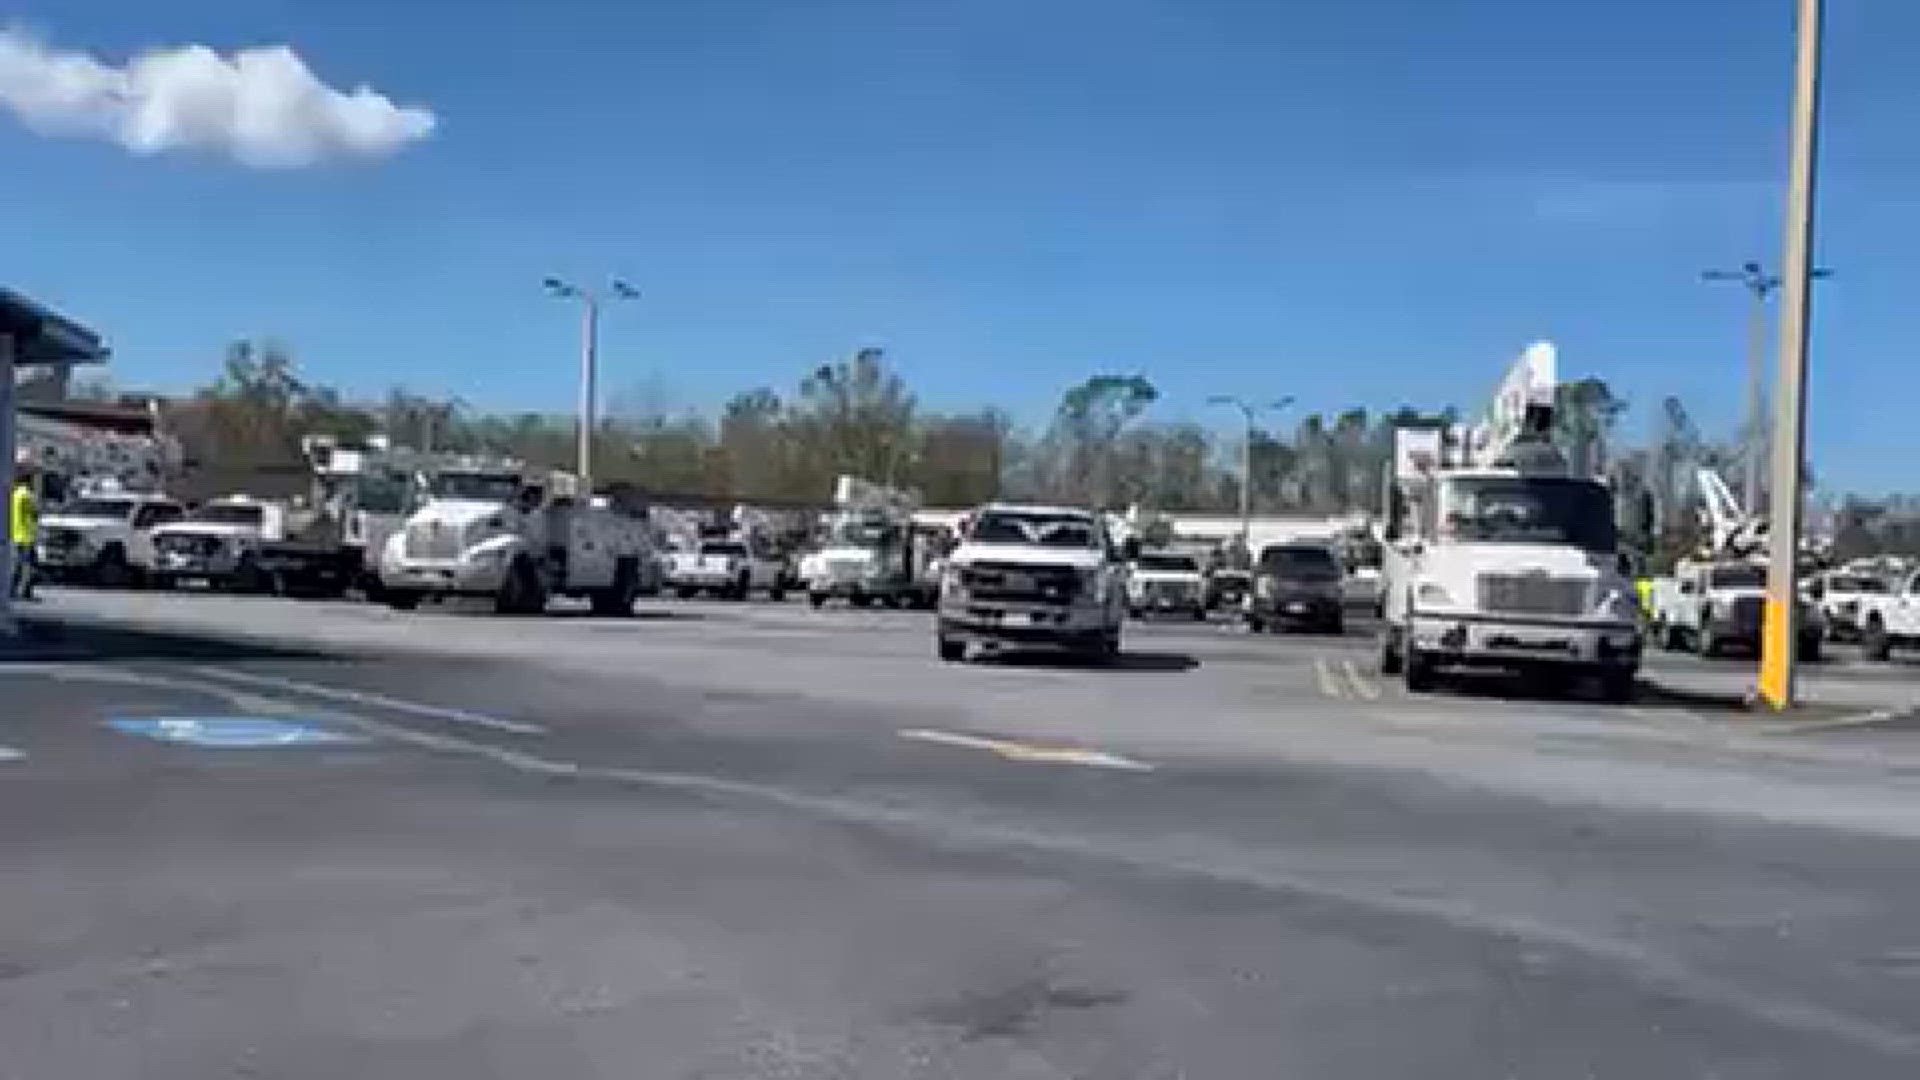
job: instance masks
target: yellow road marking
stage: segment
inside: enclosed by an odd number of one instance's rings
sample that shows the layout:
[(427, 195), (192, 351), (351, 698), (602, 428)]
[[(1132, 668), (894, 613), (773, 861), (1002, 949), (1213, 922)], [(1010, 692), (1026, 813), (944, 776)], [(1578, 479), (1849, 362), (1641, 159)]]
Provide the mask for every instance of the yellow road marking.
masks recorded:
[(926, 729), (907, 729), (896, 732), (901, 738), (988, 751), (1009, 760), (1032, 763), (1067, 764), (1120, 769), (1132, 771), (1151, 771), (1154, 767), (1149, 764), (1104, 751), (1083, 748), (1037, 745), (954, 732)]
[(1323, 695), (1334, 698), (1342, 698), (1346, 696), (1328, 664), (1323, 657), (1315, 656), (1313, 663), (1316, 676)]
[(1341, 662), (1343, 670), (1356, 693), (1362, 698), (1369, 701), (1376, 700), (1380, 697), (1380, 689), (1362, 676), (1357, 667), (1351, 659), (1346, 659)]

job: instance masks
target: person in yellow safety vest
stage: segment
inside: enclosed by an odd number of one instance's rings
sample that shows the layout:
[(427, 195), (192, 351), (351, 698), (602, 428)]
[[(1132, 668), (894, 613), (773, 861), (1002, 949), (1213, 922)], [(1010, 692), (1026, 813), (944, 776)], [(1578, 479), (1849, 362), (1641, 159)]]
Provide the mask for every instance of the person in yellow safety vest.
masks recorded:
[(1654, 602), (1654, 584), (1652, 579), (1648, 577), (1641, 577), (1636, 580), (1635, 585), (1641, 611), (1644, 617), (1651, 618), (1653, 614)]
[(37, 500), (33, 487), (33, 477), (28, 469), (19, 466), (11, 496), (11, 539), (14, 549), (13, 575), (9, 587), (11, 597), (32, 600), (34, 579), (34, 557), (39, 525)]

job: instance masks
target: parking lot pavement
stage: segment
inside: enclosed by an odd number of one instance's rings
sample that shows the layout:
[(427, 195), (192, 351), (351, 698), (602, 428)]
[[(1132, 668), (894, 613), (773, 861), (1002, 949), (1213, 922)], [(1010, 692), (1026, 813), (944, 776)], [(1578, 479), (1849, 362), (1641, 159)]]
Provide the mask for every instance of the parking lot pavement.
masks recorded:
[(1805, 1076), (1910, 1076), (1920, 1063), (1920, 1027), (1911, 1008), (1920, 787), (1900, 751), (1725, 731), (1679, 707), (1501, 696), (1485, 686), (1414, 696), (1370, 673), (1363, 638), (1252, 635), (1224, 626), (1130, 625), (1128, 662), (1109, 668), (1026, 656), (958, 666), (934, 660), (924, 612), (810, 611), (797, 605), (647, 602), (639, 619), (529, 619), (210, 596), (158, 597), (50, 591), (36, 657), (0, 663), (22, 711), (0, 738), (25, 756), (0, 764), (0, 891), (0, 1074), (102, 1076), (618, 1076), (647, 1075), (1166, 1077)]

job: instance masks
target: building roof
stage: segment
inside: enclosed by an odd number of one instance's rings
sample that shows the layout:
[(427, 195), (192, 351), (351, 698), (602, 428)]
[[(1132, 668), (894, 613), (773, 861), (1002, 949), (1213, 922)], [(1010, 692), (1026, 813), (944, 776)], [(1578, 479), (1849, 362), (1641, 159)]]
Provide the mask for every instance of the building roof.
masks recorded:
[(10, 335), (14, 340), (14, 359), (17, 364), (29, 365), (92, 363), (105, 362), (110, 352), (97, 333), (11, 290), (0, 288), (0, 334)]

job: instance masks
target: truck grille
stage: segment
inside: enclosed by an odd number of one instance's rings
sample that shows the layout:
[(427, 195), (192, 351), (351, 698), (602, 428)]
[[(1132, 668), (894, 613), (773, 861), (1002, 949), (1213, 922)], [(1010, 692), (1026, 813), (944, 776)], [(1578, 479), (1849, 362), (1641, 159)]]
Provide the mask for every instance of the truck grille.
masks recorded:
[(864, 576), (869, 565), (864, 559), (839, 559), (837, 560), (827, 560), (825, 564), (826, 576), (830, 581), (842, 583), (857, 582)]
[(50, 548), (57, 550), (66, 550), (79, 546), (82, 537), (80, 531), (72, 528), (56, 527), (45, 530), (44, 537), (44, 543)]
[(1589, 596), (1590, 582), (1583, 578), (1567, 578), (1533, 575), (1482, 574), (1477, 579), (1479, 605), (1485, 612), (1506, 614), (1572, 616), (1584, 614), (1592, 605)]
[(173, 554), (207, 557), (215, 553), (221, 547), (219, 538), (212, 536), (181, 534), (163, 534), (154, 539), (155, 550), (164, 555)]
[(420, 522), (407, 527), (404, 540), (404, 550), (407, 557), (420, 559), (451, 560), (459, 558), (463, 545), (461, 531), (456, 527), (437, 522)]
[(1187, 601), (1197, 598), (1199, 591), (1197, 583), (1178, 581), (1149, 581), (1143, 583), (1143, 593), (1149, 600)]
[(1761, 625), (1764, 608), (1764, 596), (1743, 596), (1734, 598), (1729, 608), (1730, 621), (1736, 626), (1757, 628)]
[(962, 584), (977, 599), (1059, 603), (1070, 603), (1079, 594), (1079, 575), (1072, 567), (1038, 566), (990, 562), (973, 564), (962, 571)]

